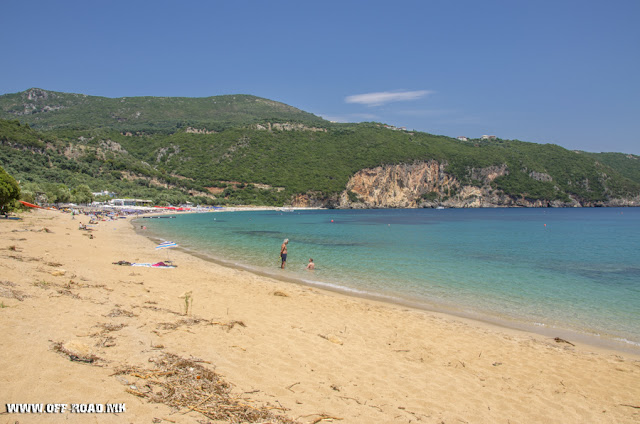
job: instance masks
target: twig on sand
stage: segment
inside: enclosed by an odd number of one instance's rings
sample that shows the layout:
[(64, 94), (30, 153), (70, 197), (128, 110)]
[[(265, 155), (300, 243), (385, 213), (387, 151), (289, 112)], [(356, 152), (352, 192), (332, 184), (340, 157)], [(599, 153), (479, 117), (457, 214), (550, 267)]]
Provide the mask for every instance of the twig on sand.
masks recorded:
[(640, 406), (638, 406), (627, 404), (620, 404), (620, 406), (624, 406), (629, 407), (636, 409), (640, 409)]
[(297, 382), (290, 385), (291, 386), (286, 387), (287, 389), (288, 390), (294, 393), (295, 393), (291, 388), (296, 385), (300, 384), (300, 382)]
[(304, 415), (297, 418), (305, 418), (317, 415), (319, 415), (320, 416), (312, 421), (311, 420), (311, 424), (316, 424), (322, 421), (329, 420), (343, 420), (343, 418), (336, 417), (330, 416), (326, 414), (311, 414), (307, 415)]
[(352, 397), (344, 396), (338, 396), (339, 398), (352, 400), (356, 402), (357, 404), (362, 405), (362, 403), (357, 399)]

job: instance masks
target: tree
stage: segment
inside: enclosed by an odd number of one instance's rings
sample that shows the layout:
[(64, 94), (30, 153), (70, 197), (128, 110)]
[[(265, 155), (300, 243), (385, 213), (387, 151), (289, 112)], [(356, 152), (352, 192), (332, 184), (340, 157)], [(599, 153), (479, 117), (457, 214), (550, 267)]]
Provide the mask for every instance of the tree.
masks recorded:
[(20, 189), (18, 184), (16, 180), (11, 176), (0, 166), (0, 213), (5, 214), (13, 207), (13, 203), (20, 197)]
[(44, 192), (49, 203), (67, 203), (71, 201), (71, 192), (65, 184), (61, 183), (44, 183), (42, 186)]
[(93, 200), (93, 195), (89, 187), (85, 184), (81, 184), (76, 187), (72, 190), (72, 194), (71, 199), (74, 203), (83, 204), (91, 203)]

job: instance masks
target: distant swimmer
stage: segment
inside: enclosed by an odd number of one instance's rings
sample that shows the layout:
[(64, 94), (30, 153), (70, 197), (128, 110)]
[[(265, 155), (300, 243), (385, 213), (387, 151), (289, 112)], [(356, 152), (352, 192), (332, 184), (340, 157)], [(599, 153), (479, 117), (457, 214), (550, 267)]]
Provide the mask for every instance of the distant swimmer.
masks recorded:
[(315, 265), (312, 258), (311, 259), (310, 257), (309, 262), (306, 268), (308, 270), (313, 270), (315, 269)]
[(280, 256), (282, 261), (281, 264), (281, 268), (284, 269), (285, 267), (286, 262), (287, 258), (287, 245), (289, 241), (289, 239), (285, 239), (281, 247), (281, 249)]

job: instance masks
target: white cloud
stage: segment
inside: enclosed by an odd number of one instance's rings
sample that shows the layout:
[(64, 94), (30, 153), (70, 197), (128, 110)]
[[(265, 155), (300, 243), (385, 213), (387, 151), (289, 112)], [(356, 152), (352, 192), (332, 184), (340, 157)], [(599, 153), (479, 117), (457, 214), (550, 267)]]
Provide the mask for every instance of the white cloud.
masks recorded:
[(344, 101), (347, 103), (357, 103), (369, 106), (379, 106), (391, 102), (415, 100), (433, 93), (433, 91), (425, 90), (419, 90), (417, 91), (408, 91), (378, 92), (354, 95), (347, 96)]

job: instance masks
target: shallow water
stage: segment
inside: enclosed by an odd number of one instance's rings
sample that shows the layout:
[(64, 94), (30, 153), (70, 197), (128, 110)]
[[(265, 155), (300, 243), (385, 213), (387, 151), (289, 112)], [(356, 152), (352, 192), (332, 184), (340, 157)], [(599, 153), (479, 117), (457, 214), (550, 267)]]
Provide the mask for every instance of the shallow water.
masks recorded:
[[(502, 323), (567, 330), (640, 348), (640, 208), (586, 208), (574, 209), (324, 210), (292, 212), (227, 212), (180, 215), (175, 219), (143, 219), (137, 222), (148, 227), (147, 234), (176, 242), (182, 247), (219, 260), (246, 267), (278, 277), (293, 278), (312, 284), (381, 297), (414, 305)], [(288, 262), (285, 271), (280, 270), (280, 246), (284, 238), (290, 238)], [(311, 256), (316, 262), (316, 271), (304, 270)]]

